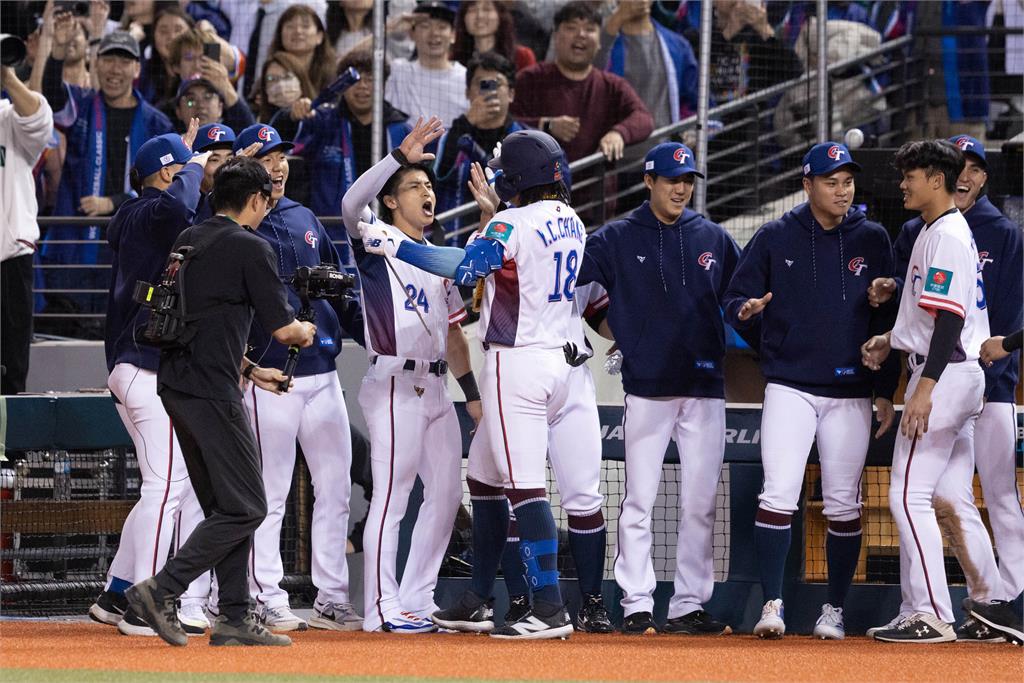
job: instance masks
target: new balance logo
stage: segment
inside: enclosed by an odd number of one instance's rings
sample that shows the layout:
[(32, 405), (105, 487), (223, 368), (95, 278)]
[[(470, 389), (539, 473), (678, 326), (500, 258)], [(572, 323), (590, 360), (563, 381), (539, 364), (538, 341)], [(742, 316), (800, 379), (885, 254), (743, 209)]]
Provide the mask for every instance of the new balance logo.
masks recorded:
[(785, 264), (786, 262), (787, 267), (791, 267), (793, 265), (794, 261), (789, 259), (785, 259)]
[(641, 264), (645, 262), (646, 258), (646, 256), (637, 255), (637, 258), (638, 260)]
[(539, 632), (551, 628), (551, 626), (532, 614), (527, 617), (527, 618), (513, 624), (512, 628), (522, 635)]

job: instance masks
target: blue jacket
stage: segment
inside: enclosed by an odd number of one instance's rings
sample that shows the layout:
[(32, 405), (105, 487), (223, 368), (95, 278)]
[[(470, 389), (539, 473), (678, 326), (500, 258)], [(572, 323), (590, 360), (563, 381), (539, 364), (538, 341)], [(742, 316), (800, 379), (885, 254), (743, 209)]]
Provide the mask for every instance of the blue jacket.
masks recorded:
[[(1021, 229), (998, 210), (986, 196), (981, 196), (964, 216), (970, 226), (979, 253), (987, 311), (992, 335), (1008, 335), (1022, 327), (1022, 310), (1024, 306), (1024, 260)], [(984, 367), (986, 381), (985, 394), (988, 401), (1013, 403), (1019, 375), (1019, 354), (1015, 353), (989, 367)], [(894, 244), (897, 280), (901, 292), (913, 246), (924, 225), (922, 218), (916, 218), (904, 224)]]
[(599, 282), (609, 293), (608, 321), (623, 355), (622, 376), (626, 393), (644, 397), (701, 397), (724, 398), (723, 364), (725, 341), (720, 302), (741, 252), (725, 229), (687, 208), (675, 225), (660, 224), (647, 201), (623, 219), (609, 223), (587, 238), (578, 284)]
[(164, 270), (169, 254), (179, 234), (193, 223), (204, 171), (202, 165), (189, 163), (176, 175), (165, 192), (152, 187), (145, 188), (140, 197), (127, 200), (120, 206), (107, 229), (107, 239), (112, 251), (112, 275), (108, 297), (104, 344), (107, 368), (110, 372), (116, 363), (129, 363), (148, 370), (157, 371), (159, 363), (159, 350), (136, 342), (134, 336), (136, 328), (145, 324), (149, 313), (132, 299), (136, 281), (157, 282)]
[[(874, 374), (862, 365), (860, 347), (871, 335), (887, 330), (897, 307), (895, 300), (878, 309), (869, 307), (866, 291), (874, 278), (893, 275), (893, 251), (887, 232), (859, 211), (852, 211), (837, 228), (825, 232), (815, 221), (806, 202), (760, 228), (746, 247), (724, 298), (725, 320), (739, 331), (760, 320), (761, 332), (760, 354), (763, 373), (769, 382), (779, 383), (814, 395), (840, 398), (891, 397), (898, 379), (898, 364), (888, 364), (884, 370)], [(759, 298), (769, 292), (774, 296), (760, 315), (741, 322), (736, 315), (748, 298)]]
[[(271, 244), (278, 259), (277, 268), (288, 292), (289, 303), (297, 313), (302, 304), (289, 281), (299, 266), (338, 265), (338, 254), (324, 227), (308, 208), (284, 196), (259, 226), (256, 233)], [(342, 330), (337, 313), (328, 301), (321, 299), (311, 301), (315, 316), (314, 324), (317, 328), (317, 339), (311, 347), (302, 350), (299, 356), (295, 376), (307, 376), (336, 371), (335, 359), (341, 351)], [(249, 342), (254, 349), (248, 357), (262, 366), (283, 369), (288, 353), (287, 347), (272, 339), (270, 331), (265, 330), (254, 320)]]
[[(671, 121), (678, 121), (697, 110), (698, 62), (688, 41), (657, 22), (653, 22), (661, 47), (663, 61), (665, 65), (671, 117)], [(626, 56), (625, 42), (621, 34), (613, 41), (606, 70), (624, 78)]]

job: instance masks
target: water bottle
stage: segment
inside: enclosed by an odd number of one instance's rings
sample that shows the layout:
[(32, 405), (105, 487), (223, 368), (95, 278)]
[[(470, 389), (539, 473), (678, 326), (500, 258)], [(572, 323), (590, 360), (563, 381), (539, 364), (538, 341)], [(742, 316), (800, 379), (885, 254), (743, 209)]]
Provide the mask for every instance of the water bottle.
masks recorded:
[(55, 500), (71, 500), (71, 460), (66, 451), (58, 451), (54, 460), (54, 473), (53, 488)]

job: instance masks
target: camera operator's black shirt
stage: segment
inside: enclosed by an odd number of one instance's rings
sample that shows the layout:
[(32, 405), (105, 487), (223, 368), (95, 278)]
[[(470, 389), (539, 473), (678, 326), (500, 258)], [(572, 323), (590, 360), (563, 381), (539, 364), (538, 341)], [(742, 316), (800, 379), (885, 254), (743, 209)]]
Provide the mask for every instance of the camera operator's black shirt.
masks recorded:
[(196, 327), (195, 336), (185, 350), (163, 350), (158, 374), (159, 388), (167, 387), (189, 395), (218, 400), (241, 400), (240, 368), (254, 314), (264, 329), (276, 330), (294, 321), (294, 312), (288, 302), (277, 271), (275, 255), (266, 241), (226, 217), (216, 216), (183, 231), (175, 242), (174, 249), (206, 243), (198, 255), (189, 260), (183, 276), (183, 287), (188, 315), (209, 314), (190, 324)]

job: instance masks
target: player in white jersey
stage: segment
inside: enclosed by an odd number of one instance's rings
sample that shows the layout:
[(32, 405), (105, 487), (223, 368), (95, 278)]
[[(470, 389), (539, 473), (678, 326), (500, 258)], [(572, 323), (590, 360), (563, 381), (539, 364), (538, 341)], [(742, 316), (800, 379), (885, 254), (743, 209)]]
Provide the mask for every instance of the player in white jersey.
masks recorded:
[[(434, 158), (422, 150), (444, 132), (437, 117), (419, 121), (400, 146), (359, 178), (346, 193), (341, 207), (360, 276), (366, 345), (371, 361), (358, 398), (369, 428), (374, 489), (364, 531), (364, 630), (419, 634), (437, 629), (427, 617), (437, 609), (432, 593), (461, 498), (461, 432), (446, 382), (449, 365), (469, 398), (467, 410), (479, 420), (479, 402), (471, 399), (477, 387), (470, 368), (468, 344), (459, 323), (467, 316), (453, 279), (439, 277), (365, 248), (358, 229), (362, 220), (397, 243), (422, 244), (424, 229), (434, 225), (435, 198), (429, 166), (416, 165)], [(401, 585), (397, 576), (398, 533), (417, 474), (423, 482), (424, 492)], [(381, 205), (380, 219), (367, 207), (376, 195)]]
[(894, 329), (870, 339), (862, 347), (865, 365), (876, 370), (892, 348), (908, 352), (910, 374), (900, 431), (896, 439), (888, 501), (899, 532), (902, 598), (914, 613), (872, 634), (881, 641), (929, 643), (957, 640), (951, 623), (954, 619), (945, 572), (940, 522), (953, 542), (972, 546), (969, 556), (976, 558), (977, 566), (967, 568), (967, 578), (976, 599), (1006, 599), (986, 529), (973, 502), (973, 431), (983, 403), (984, 377), (978, 362), (980, 347), (990, 334), (977, 252), (968, 224), (954, 204), (955, 183), (964, 166), (963, 152), (949, 142), (936, 140), (907, 143), (896, 154), (895, 165), (901, 172), (905, 208), (920, 211), (925, 225), (912, 250)]
[(562, 349), (571, 335), (575, 283), (587, 232), (570, 205), (562, 176), (562, 149), (549, 134), (533, 131), (517, 131), (504, 139), (500, 155), (487, 164), (497, 173), (494, 186), (500, 198), (514, 206), (496, 214), (478, 239), (464, 249), (435, 247), (394, 240), (388, 232), (368, 223), (360, 226), (366, 251), (389, 255), (467, 285), (487, 275), (479, 328), (486, 356), (481, 383), (485, 408), (483, 421), (497, 470), (508, 484), (505, 493), (517, 518), (521, 553), (533, 598), (532, 610), (520, 620), (491, 632), (492, 637), (522, 639), (568, 637), (573, 628), (564, 608), (558, 582), (557, 559), (558, 539), (546, 492), (546, 457), (550, 431), (570, 402), (571, 368)]

